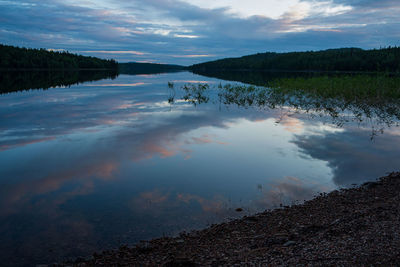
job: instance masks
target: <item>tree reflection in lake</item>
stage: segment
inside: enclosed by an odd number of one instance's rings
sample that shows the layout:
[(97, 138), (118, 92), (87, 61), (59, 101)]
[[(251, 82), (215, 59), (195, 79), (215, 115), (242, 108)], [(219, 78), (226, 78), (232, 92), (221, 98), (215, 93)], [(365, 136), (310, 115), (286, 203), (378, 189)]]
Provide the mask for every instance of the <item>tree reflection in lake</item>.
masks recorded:
[(400, 77), (380, 74), (376, 75), (355, 74), (351, 75), (331, 75), (311, 76), (309, 74), (305, 77), (297, 76), (271, 79), (262, 86), (235, 84), (229, 83), (215, 87), (211, 87), (207, 84), (185, 84), (182, 88), (185, 94), (182, 99), (195, 105), (206, 103), (210, 100), (226, 105), (234, 105), (245, 108), (254, 107), (265, 109), (290, 109), (290, 112), (299, 113), (305, 113), (311, 116), (318, 116), (322, 118), (329, 118), (331, 123), (341, 128), (345, 123), (354, 122), (371, 128), (371, 138), (384, 131), (385, 127), (397, 126), (400, 119)]
[(39, 70), (35, 71), (2, 71), (0, 74), (0, 94), (33, 89), (41, 89), (45, 90), (52, 87), (64, 86), (68, 86), (85, 82), (106, 79), (115, 79), (118, 75), (117, 70), (93, 70), (71, 71), (56, 71)]

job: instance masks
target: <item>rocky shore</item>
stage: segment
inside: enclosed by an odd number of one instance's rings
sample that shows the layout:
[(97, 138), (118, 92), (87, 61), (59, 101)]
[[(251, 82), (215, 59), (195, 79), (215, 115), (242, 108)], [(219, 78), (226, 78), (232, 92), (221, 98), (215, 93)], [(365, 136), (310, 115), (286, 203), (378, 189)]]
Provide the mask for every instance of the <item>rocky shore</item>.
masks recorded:
[(334, 191), (328, 194), (323, 194), (303, 204), (265, 212), (233, 221), (212, 226), (204, 230), (181, 234), (177, 237), (156, 239), (138, 244), (134, 247), (122, 247), (114, 251), (105, 251), (87, 259), (80, 259), (72, 263), (65, 263), (60, 266), (239, 266), (243, 265), (250, 266), (362, 266), (374, 265), (395, 266), (400, 265), (400, 173), (392, 173), (387, 176), (355, 188)]

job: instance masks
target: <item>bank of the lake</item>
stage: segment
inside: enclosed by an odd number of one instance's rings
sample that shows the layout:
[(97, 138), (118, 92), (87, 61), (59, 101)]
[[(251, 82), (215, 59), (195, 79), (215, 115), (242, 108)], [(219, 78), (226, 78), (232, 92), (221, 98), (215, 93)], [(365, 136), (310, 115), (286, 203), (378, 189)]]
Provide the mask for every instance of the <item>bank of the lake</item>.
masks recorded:
[(273, 210), (225, 223), (214, 225), (204, 230), (180, 234), (180, 236), (155, 239), (148, 242), (143, 242), (134, 247), (121, 247), (117, 250), (99, 253), (88, 259), (80, 259), (71, 265), (78, 266), (220, 266), (244, 265), (269, 266), (324, 266), (335, 265), (348, 266), (383, 265), (387, 266), (394, 265), (400, 261), (400, 173), (392, 173), (387, 176), (355, 188), (336, 190), (328, 194), (322, 194), (303, 204)]

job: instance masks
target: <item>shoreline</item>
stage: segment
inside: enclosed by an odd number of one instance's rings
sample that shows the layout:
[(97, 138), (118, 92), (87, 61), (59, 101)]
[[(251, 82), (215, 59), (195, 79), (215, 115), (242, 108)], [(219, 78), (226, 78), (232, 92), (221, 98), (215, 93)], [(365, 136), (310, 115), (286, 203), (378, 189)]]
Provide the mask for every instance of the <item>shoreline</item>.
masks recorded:
[(355, 188), (336, 190), (328, 194), (322, 193), (313, 199), (300, 204), (264, 212), (223, 223), (213, 225), (203, 230), (182, 233), (176, 237), (166, 237), (143, 241), (132, 247), (123, 246), (116, 250), (95, 253), (92, 257), (64, 263), (57, 266), (160, 266), (230, 266), (234, 265), (267, 266), (320, 266), (333, 265), (350, 266), (377, 265), (394, 266), (400, 262), (400, 172), (393, 172), (387, 176), (379, 178), (376, 182), (368, 182)]
[(0, 72), (71, 72), (90, 71), (118, 71), (118, 69), (106, 68), (0, 68)]

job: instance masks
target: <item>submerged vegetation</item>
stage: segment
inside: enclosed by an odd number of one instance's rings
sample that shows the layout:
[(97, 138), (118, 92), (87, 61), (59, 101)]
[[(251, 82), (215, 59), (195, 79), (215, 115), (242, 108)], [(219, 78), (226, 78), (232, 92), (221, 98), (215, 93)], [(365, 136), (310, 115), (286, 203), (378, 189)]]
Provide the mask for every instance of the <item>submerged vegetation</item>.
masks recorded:
[(372, 128), (372, 138), (387, 127), (397, 124), (400, 120), (400, 77), (383, 75), (349, 75), (331, 76), (321, 75), (323, 76), (305, 77), (283, 78), (272, 80), (264, 87), (251, 85), (235, 84), (221, 84), (216, 87), (211, 87), (207, 84), (187, 84), (182, 87), (184, 94), (182, 99), (195, 105), (206, 103), (211, 99), (216, 103), (247, 108), (254, 107), (265, 109), (283, 109), (293, 113), (304, 113), (314, 116), (327, 116), (339, 127), (348, 122), (369, 123)]
[(63, 51), (49, 51), (45, 49), (37, 49), (21, 48), (12, 46), (2, 45), (0, 43), (0, 69), (51, 69), (55, 70), (88, 69), (117, 69), (118, 63), (114, 60), (106, 60), (93, 57), (78, 55)]
[(238, 58), (228, 58), (194, 65), (189, 68), (194, 72), (199, 73), (208, 71), (237, 70), (247, 70), (256, 71), (265, 70), (288, 71), (357, 71), (400, 72), (400, 47), (390, 47), (381, 49), (365, 50), (358, 48), (350, 48), (332, 49), (321, 51), (295, 52), (285, 53), (276, 53), (268, 52), (245, 56)]
[(183, 100), (184, 100), (191, 103), (196, 106), (197, 105), (208, 102), (210, 98), (207, 94), (206, 92), (211, 88), (208, 84), (204, 84), (198, 83), (200, 84), (188, 84), (183, 86), (182, 89), (187, 93), (183, 96)]

